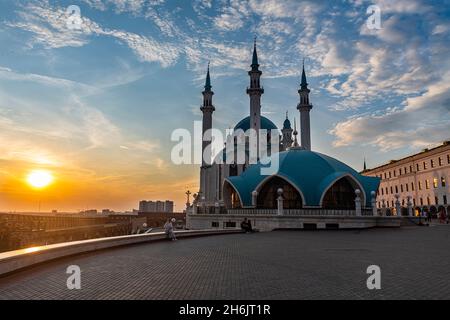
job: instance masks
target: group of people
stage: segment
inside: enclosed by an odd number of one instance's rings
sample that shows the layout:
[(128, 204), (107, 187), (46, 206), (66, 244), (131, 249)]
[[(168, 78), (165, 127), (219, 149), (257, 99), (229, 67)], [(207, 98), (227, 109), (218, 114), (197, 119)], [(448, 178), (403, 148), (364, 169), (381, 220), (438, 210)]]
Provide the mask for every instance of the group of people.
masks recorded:
[[(441, 208), (441, 209), (437, 214), (437, 218), (438, 218), (440, 223), (442, 224), (446, 223), (449, 224), (450, 222), (450, 210), (447, 214), (445, 208)], [(429, 211), (425, 211), (424, 214), (426, 218), (425, 219), (426, 222), (432, 222), (433, 214)]]
[(244, 218), (244, 219), (241, 223), (241, 229), (247, 233), (253, 233), (254, 231), (252, 226), (251, 221), (246, 218)]

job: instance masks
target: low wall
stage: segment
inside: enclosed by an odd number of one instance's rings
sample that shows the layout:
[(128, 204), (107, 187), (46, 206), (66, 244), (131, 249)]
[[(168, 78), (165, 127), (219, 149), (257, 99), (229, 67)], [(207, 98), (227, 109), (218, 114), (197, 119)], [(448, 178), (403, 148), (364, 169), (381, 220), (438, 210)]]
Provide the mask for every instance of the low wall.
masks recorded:
[(240, 228), (240, 223), (246, 218), (251, 220), (253, 228), (263, 231), (270, 231), (278, 229), (359, 229), (379, 227), (400, 227), (402, 218), (398, 217), (350, 216), (300, 216), (284, 215), (280, 216), (276, 215), (253, 215), (229, 214), (223, 215), (213, 214), (209, 215), (203, 214), (192, 214), (187, 216), (187, 227), (192, 230), (198, 230), (215, 228), (218, 229), (231, 229)]
[[(70, 242), (30, 248), (0, 253), (0, 276), (41, 263), (68, 256), (116, 247), (147, 242), (162, 240), (167, 239), (164, 232), (157, 233), (132, 235), (87, 240)], [(240, 230), (210, 230), (184, 231), (175, 231), (177, 238), (181, 238), (236, 233), (240, 233)]]

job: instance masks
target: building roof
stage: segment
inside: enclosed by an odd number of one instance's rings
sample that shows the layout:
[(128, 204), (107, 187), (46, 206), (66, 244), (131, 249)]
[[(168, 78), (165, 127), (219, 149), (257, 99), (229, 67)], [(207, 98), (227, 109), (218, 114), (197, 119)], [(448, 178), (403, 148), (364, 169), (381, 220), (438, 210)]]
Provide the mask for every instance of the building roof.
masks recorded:
[[(320, 153), (301, 149), (292, 149), (288, 151), (273, 155), (271, 158), (272, 164), (275, 164), (279, 155), (279, 169), (276, 175), (283, 178), (295, 187), (302, 195), (304, 206), (320, 206), (322, 198), (331, 185), (332, 185), (341, 178), (347, 176), (362, 192), (363, 201), (365, 200), (367, 206), (371, 206), (371, 191), (377, 191), (380, 181), (378, 177), (369, 177), (363, 176), (350, 167), (338, 160)], [(259, 163), (249, 167), (241, 176), (230, 177), (226, 179), (239, 194), (243, 207), (251, 207), (251, 195), (254, 190), (258, 191), (266, 180), (272, 176), (261, 176), (261, 168), (268, 167)]]
[[(261, 129), (272, 130), (278, 130), (277, 126), (270, 120), (267, 118), (263, 116), (261, 116)], [(234, 130), (242, 129), (245, 132), (250, 129), (250, 116), (248, 116), (240, 121), (235, 127)]]
[(287, 118), (286, 118), (283, 124), (283, 129), (292, 129), (290, 120)]
[(377, 171), (393, 167), (398, 165), (402, 165), (411, 161), (420, 159), (424, 157), (438, 153), (446, 149), (450, 149), (450, 141), (444, 141), (442, 144), (436, 147), (429, 149), (424, 149), (420, 152), (417, 153), (400, 159), (394, 160), (390, 160), (389, 163), (383, 164), (373, 168), (368, 168), (362, 172), (365, 174), (369, 174), (374, 171)]

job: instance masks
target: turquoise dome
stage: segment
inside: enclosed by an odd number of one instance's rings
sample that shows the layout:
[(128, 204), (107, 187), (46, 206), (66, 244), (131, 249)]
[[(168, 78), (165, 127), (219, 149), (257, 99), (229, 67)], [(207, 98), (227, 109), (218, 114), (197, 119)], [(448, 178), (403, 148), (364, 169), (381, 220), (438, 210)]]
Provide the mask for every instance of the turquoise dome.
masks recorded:
[[(276, 130), (278, 129), (274, 123), (272, 121), (267, 118), (263, 116), (261, 116), (261, 129), (272, 130)], [(245, 132), (250, 129), (250, 116), (248, 116), (240, 121), (235, 127), (234, 130), (242, 129)]]
[[(331, 186), (342, 177), (348, 177), (361, 191), (362, 200), (364, 199), (367, 207), (371, 207), (371, 191), (377, 191), (380, 183), (380, 179), (376, 177), (369, 177), (363, 176), (347, 165), (333, 158), (320, 153), (301, 149), (293, 149), (270, 156), (272, 161), (276, 161), (275, 157), (279, 157), (279, 171), (274, 175), (283, 178), (300, 191), (303, 201), (303, 206), (313, 207), (317, 207), (321, 206), (322, 197)], [(249, 167), (241, 176), (230, 177), (225, 180), (231, 184), (239, 195), (242, 202), (243, 207), (251, 207), (252, 203), (252, 192), (259, 189), (265, 180), (272, 176), (265, 176), (261, 175), (261, 168), (269, 166), (258, 163)]]
[(291, 123), (289, 119), (285, 119), (284, 123), (283, 124), (283, 129), (291, 129)]

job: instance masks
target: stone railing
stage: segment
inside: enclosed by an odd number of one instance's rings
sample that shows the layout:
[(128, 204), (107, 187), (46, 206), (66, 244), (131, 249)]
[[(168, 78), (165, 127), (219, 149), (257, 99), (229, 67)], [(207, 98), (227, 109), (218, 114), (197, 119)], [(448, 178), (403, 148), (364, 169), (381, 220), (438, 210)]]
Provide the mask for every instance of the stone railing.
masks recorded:
[[(148, 242), (165, 240), (167, 235), (163, 232), (156, 232), (158, 233), (143, 234), (103, 238), (63, 243), (36, 247), (0, 253), (0, 276), (41, 263), (68, 256), (105, 249), (133, 244)], [(216, 229), (212, 230), (175, 231), (177, 238), (193, 237), (224, 234), (237, 233), (243, 232), (240, 230), (220, 230)]]
[[(283, 209), (283, 215), (288, 216), (356, 216), (356, 211), (352, 210), (324, 209), (317, 208), (319, 209)], [(278, 209), (229, 209), (227, 213), (229, 214), (244, 215), (278, 215)], [(367, 209), (362, 209), (362, 216), (372, 216), (373, 214), (371, 208)]]

